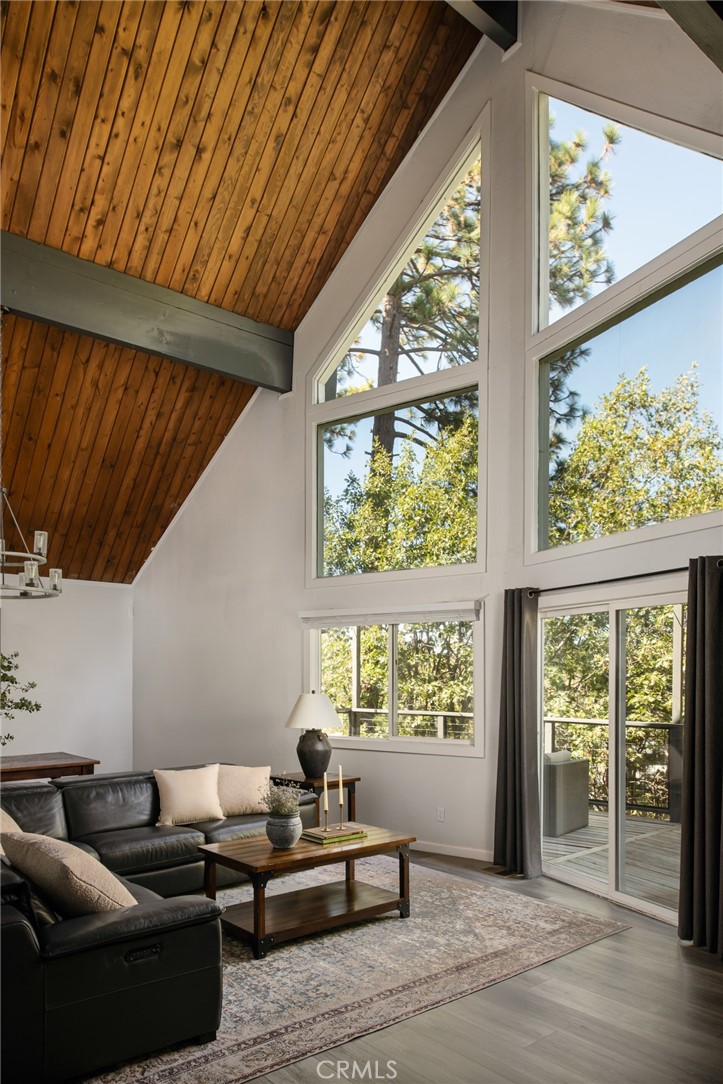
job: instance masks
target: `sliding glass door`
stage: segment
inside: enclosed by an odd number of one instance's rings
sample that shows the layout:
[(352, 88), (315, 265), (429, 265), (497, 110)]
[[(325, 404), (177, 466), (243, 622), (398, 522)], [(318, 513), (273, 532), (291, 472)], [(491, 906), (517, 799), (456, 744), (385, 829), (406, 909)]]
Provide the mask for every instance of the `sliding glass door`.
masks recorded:
[(676, 911), (679, 879), (680, 801), (683, 750), (682, 701), (684, 645), (684, 608), (682, 594), (616, 601), (556, 612), (542, 609), (541, 756), (541, 787), (544, 869), (547, 874), (609, 896), (671, 921)]

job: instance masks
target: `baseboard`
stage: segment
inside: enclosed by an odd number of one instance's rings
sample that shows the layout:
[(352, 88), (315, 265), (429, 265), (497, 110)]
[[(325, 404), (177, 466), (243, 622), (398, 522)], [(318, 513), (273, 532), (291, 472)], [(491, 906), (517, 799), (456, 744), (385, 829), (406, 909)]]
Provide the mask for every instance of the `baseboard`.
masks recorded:
[(436, 853), (449, 856), (470, 859), (487, 862), (492, 862), (494, 852), (475, 848), (469, 848), (423, 841), (418, 841), (410, 845), (412, 851), (419, 850), (417, 851)]

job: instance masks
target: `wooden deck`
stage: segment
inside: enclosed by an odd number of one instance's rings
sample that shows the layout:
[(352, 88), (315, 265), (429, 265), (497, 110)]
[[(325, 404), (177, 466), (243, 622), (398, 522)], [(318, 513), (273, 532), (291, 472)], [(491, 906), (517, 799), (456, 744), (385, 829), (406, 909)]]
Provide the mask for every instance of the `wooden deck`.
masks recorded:
[[(625, 827), (624, 878), (619, 887), (625, 894), (677, 911), (678, 897), (680, 840), (680, 824), (627, 816)], [(589, 827), (576, 830), (558, 838), (543, 837), (543, 861), (546, 871), (554, 877), (556, 869), (563, 868), (607, 885), (609, 856), (608, 837), (608, 816), (604, 813), (590, 813)]]

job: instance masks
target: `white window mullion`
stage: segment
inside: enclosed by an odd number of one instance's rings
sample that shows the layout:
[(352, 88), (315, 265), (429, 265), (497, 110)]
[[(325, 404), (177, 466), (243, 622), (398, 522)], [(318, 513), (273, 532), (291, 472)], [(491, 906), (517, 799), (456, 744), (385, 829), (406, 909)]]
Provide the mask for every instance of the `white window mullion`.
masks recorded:
[(398, 651), (398, 625), (390, 624), (388, 630), (388, 661), (389, 665), (388, 676), (388, 730), (390, 738), (396, 738), (398, 734), (398, 720), (397, 697), (398, 684), (397, 679)]

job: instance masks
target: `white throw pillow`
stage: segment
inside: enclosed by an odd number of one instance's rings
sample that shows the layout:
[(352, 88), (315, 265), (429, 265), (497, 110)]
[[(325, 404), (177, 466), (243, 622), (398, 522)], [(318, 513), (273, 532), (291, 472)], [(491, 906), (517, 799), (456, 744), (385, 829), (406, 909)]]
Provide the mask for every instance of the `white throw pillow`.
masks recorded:
[[(0, 833), (4, 833), (8, 832), (19, 833), (23, 831), (14, 819), (4, 810), (0, 807)], [(0, 855), (4, 854), (4, 851), (0, 845)]]
[(114, 910), (136, 905), (137, 901), (120, 881), (94, 857), (68, 842), (33, 833), (12, 832), (1, 835), (7, 857), (14, 867), (42, 890), (55, 910), (65, 917), (77, 917), (94, 913)]
[(562, 749), (549, 753), (545, 753), (544, 757), (545, 763), (561, 763), (570, 761), (572, 758), (570, 750), (566, 749)]
[(184, 824), (213, 819), (222, 819), (224, 815), (219, 801), (218, 788), (219, 764), (215, 764), (197, 769), (165, 770), (153, 770), (158, 785), (160, 798), (160, 814), (157, 825), (165, 825)]
[(270, 766), (254, 767), (220, 764), (219, 768), (218, 785), (218, 797), (225, 817), (257, 813), (268, 813), (268, 807), (261, 797), (270, 780)]

